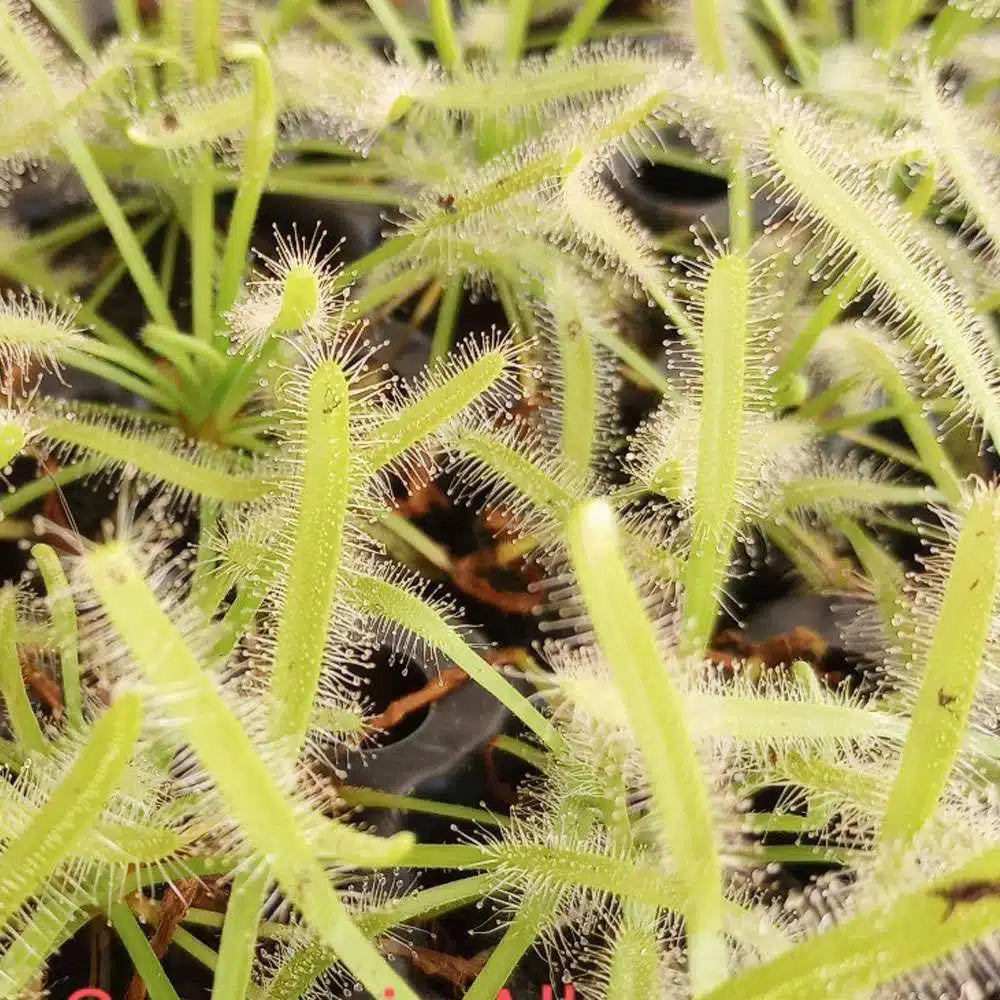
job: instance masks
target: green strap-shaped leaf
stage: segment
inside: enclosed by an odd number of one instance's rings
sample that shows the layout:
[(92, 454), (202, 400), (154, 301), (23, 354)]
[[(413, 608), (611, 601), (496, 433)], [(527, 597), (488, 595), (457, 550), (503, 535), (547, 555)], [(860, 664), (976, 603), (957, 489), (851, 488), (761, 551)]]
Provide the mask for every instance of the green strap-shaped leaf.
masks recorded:
[[(390, 901), (383, 906), (358, 914), (358, 925), (372, 937), (380, 936), (398, 925), (437, 915), (473, 902), (486, 896), (492, 884), (492, 875), (476, 875), (456, 880), (443, 885), (421, 890)], [(318, 978), (336, 963), (337, 957), (329, 948), (313, 940), (304, 942), (293, 950), (255, 1000), (300, 1000)]]
[(607, 996), (627, 1000), (641, 1000), (658, 995), (660, 983), (660, 956), (658, 940), (658, 909), (654, 907), (626, 903), (610, 952), (610, 958), (607, 968)]
[(225, 453), (205, 445), (194, 445), (187, 456), (181, 452), (185, 444), (183, 438), (167, 439), (163, 432), (152, 429), (126, 433), (114, 427), (80, 419), (50, 418), (42, 421), (41, 430), (44, 436), (88, 456), (107, 456), (113, 464), (135, 468), (158, 481), (169, 483), (187, 493), (233, 503), (248, 502), (262, 498), (273, 491), (273, 486), (267, 481), (218, 467), (227, 459)]
[(608, 503), (593, 500), (576, 508), (570, 518), (568, 534), (571, 559), (597, 640), (620, 690), (648, 775), (656, 812), (676, 868), (684, 882), (687, 897), (685, 908), (692, 989), (696, 997), (724, 979), (729, 958), (722, 933), (724, 904), (722, 870), (709, 787), (690, 731), (685, 704), (658, 649), (655, 631), (630, 578), (623, 559), (614, 515)]
[(986, 330), (974, 313), (960, 288), (937, 263), (913, 222), (890, 196), (877, 189), (874, 180), (860, 177), (817, 145), (823, 141), (819, 125), (813, 125), (814, 134), (807, 133), (808, 120), (800, 123), (789, 120), (774, 128), (767, 137), (767, 146), (776, 166), (812, 219), (830, 234), (833, 246), (842, 247), (877, 281), (914, 325), (914, 334), (921, 346), (932, 350), (954, 384), (954, 390), (963, 392), (970, 409), (994, 439), (1000, 439), (1000, 398), (996, 389), (1000, 376)]
[[(127, 823), (100, 818), (71, 851), (72, 857), (114, 865), (148, 865), (165, 860), (179, 851), (185, 845), (182, 837), (174, 830), (161, 824)], [(0, 833), (1, 837), (8, 817), (34, 816), (40, 809), (15, 786), (7, 782), (0, 782)]]
[(267, 866), (259, 865), (238, 875), (233, 884), (224, 922), (218, 960), (213, 981), (212, 1000), (244, 1000), (248, 996), (253, 962), (257, 941), (257, 927), (271, 877)]
[(1000, 885), (1000, 849), (993, 849), (931, 884), (900, 896), (888, 905), (874, 907), (840, 925), (791, 948), (770, 961), (737, 974), (705, 996), (704, 1000), (830, 1000), (835, 997), (869, 996), (882, 985), (940, 959), (995, 932), (1000, 923), (1000, 895), (983, 891), (970, 899), (969, 886)]
[(339, 581), (342, 544), (350, 490), (350, 393), (345, 373), (335, 361), (327, 360), (317, 367), (310, 379), (301, 434), (302, 470), (297, 493), (297, 507), (294, 511), (294, 541), (284, 580), (282, 611), (278, 625), (270, 692), (272, 701), (272, 733), (297, 754), (308, 730), (321, 673), (327, 632)]
[(86, 909), (93, 901), (91, 894), (86, 890), (70, 885), (58, 885), (49, 883), (38, 896), (37, 903), (29, 921), (21, 926), (0, 960), (0, 997), (20, 997), (26, 995), (29, 983), (38, 973), (44, 962), (90, 918), (90, 912)]
[(99, 548), (84, 557), (84, 569), (115, 630), (128, 646), (145, 679), (160, 695), (184, 741), (189, 744), (214, 782), (231, 813), (290, 900), (295, 904), (322, 942), (335, 951), (358, 980), (376, 997), (390, 986), (402, 1000), (418, 1000), (404, 981), (390, 968), (348, 914), (332, 886), (307, 832), (302, 808), (283, 790), (237, 717), (160, 604), (125, 547), (118, 542)]
[(880, 834), (884, 847), (903, 851), (937, 809), (938, 802), (961, 751), (980, 680), (987, 663), (987, 645), (1000, 591), (1000, 492), (991, 488), (982, 490), (969, 504), (951, 557), (951, 565), (929, 649), (922, 664), (923, 674), (898, 772), (889, 797)]
[(135, 747), (141, 725), (141, 703), (138, 695), (126, 695), (117, 699), (92, 727), (85, 744), (44, 805), (16, 838), (11, 841), (0, 856), (0, 927), (4, 926), (25, 902), (40, 891), (45, 881), (73, 852), (76, 846), (90, 833), (119, 783)]
[(701, 331), (702, 388), (691, 550), (683, 573), (685, 634), (690, 652), (700, 654), (707, 644), (716, 618), (718, 601), (730, 557), (737, 517), (736, 502), (746, 402), (746, 377), (750, 294), (749, 262), (742, 255), (730, 255), (714, 260), (704, 293), (705, 308)]
[(493, 695), (552, 748), (560, 746), (563, 740), (549, 721), (499, 673), (476, 653), (434, 608), (407, 590), (375, 577), (359, 576), (352, 579), (350, 590), (352, 600), (364, 610), (387, 619), (419, 637), (443, 653), (465, 671), (470, 678)]
[(510, 351), (499, 348), (486, 352), (465, 367), (457, 370), (446, 365), (441, 369), (442, 377), (438, 380), (432, 380), (429, 387), (410, 401), (398, 413), (381, 423), (373, 435), (374, 439), (365, 449), (364, 458), (367, 467), (374, 472), (384, 467), (407, 450), (425, 439), (494, 386), (511, 366)]

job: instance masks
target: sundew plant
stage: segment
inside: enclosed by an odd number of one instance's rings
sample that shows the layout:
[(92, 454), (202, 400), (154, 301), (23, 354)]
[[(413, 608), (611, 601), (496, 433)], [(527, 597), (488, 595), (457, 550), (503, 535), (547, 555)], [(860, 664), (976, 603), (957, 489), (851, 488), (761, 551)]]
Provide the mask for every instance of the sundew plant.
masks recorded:
[[(296, 1000), (359, 993), (413, 1000), (443, 976), (470, 1000), (489, 1000), (529, 966), (596, 999), (989, 998), (1000, 988), (1000, 377), (1000, 5), (994, 0), (677, 0), (635, 5), (596, 0), (431, 0), (425, 5), (116, 0), (114, 36), (97, 41), (73, 0), (0, 0), (0, 190), (7, 207), (0, 224), (0, 455), (9, 489), (0, 502), (8, 575), (0, 590), (0, 997), (25, 998), (101, 984), (85, 942), (117, 956), (130, 999)], [(508, 732), (481, 737), (519, 776), (504, 809), (346, 784), (344, 755), (363, 758), (394, 723), (369, 694), (369, 679), (412, 663), (442, 672), (420, 695), (448, 709), (448, 684), (478, 685), (508, 711)], [(735, 628), (762, 572), (778, 559), (803, 593), (847, 596), (859, 610), (843, 638), (857, 665), (829, 671), (820, 637), (793, 627), (780, 643), (754, 643)], [(418, 521), (434, 503), (487, 539), (483, 566), (528, 582), (516, 603)], [(380, 209), (382, 236), (356, 254), (300, 219), (323, 202)], [(459, 599), (535, 614), (534, 643), (496, 656)], [(440, 818), (437, 841), (359, 821), (355, 807)], [(418, 930), (464, 913), (467, 939), (431, 950)], [(720, 195), (685, 218), (675, 197), (683, 186)], [(395, 355), (423, 344), (420, 372), (402, 372)], [(492, 330), (465, 320), (485, 301), (495, 306)], [(119, 402), (86, 401), (84, 377)], [(264, 222), (277, 196), (291, 221)], [(386, 344), (387, 318), (407, 341)]]

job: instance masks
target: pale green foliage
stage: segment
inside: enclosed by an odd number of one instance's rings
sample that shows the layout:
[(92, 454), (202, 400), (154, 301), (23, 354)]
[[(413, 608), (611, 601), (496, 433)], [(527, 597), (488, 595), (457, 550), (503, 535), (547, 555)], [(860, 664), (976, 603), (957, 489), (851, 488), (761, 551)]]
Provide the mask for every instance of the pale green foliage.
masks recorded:
[[(175, 994), (135, 919), (158, 918), (159, 887), (196, 875), (232, 879), (226, 912), (185, 914), (220, 931), (207, 945), (182, 927), (173, 942), (212, 970), (215, 1000), (301, 1000), (355, 987), (414, 998), (381, 946), (395, 927), (490, 897), (504, 929), (466, 994), (491, 1000), (534, 944), (594, 998), (756, 1000), (974, 995), (999, 963), (1000, 818), (996, 805), (1000, 548), (995, 442), (1000, 438), (998, 33), (992, 0), (854, 0), (852, 34), (833, 0), (681, 0), (639, 22), (607, 17), (603, 0), (466, 4), (429, 0), (426, 25), (385, 0), (369, 0), (367, 14), (292, 0), (265, 5), (163, 0), (153, 24), (118, 3), (122, 38), (97, 51), (64, 4), (0, 0), (0, 193), (7, 199), (44, 162), (81, 187), (95, 211), (27, 233), (3, 224), (0, 273), (15, 288), (0, 301), (0, 466), (15, 477), (40, 458), (57, 460), (0, 505), (10, 515), (59, 485), (98, 473), (121, 499), (100, 543), (79, 537), (71, 508), (57, 525), (11, 519), (8, 537), (36, 540), (30, 575), (0, 592), (0, 998), (30, 996), (49, 957), (94, 916), (109, 919), (154, 1000)], [(366, 744), (372, 712), (359, 676), (385, 644), (402, 660), (457, 666), (507, 708), (526, 739), (499, 742), (533, 767), (509, 815), (346, 787), (343, 798), (482, 822), (459, 843), (415, 843), (411, 833), (379, 838), (337, 814), (334, 755)], [(478, 502), (504, 531), (490, 555), (509, 569), (534, 560), (548, 633), (530, 699), (468, 643), (464, 614), (429, 572), (460, 578), (449, 550), (391, 507), (441, 476), (453, 503)], [(718, 627), (769, 548), (781, 550), (806, 587), (872, 598), (850, 641), (873, 662), (860, 689), (805, 661), (778, 664), (713, 648)], [(252, 250), (267, 192), (386, 206), (385, 239), (361, 258), (341, 260), (324, 230), (276, 229), (271, 254)], [(675, 205), (630, 209), (630, 173), (656, 164), (728, 181), (728, 219), (660, 232), (640, 218), (685, 218)], [(404, 380), (389, 371), (379, 320), (393, 311), (433, 325), (432, 365)], [(46, 390), (82, 370), (132, 395), (134, 407), (56, 400)], [(903, 568), (889, 544), (912, 527), (896, 509), (928, 505), (921, 562)], [(465, 291), (499, 302), (503, 329), (481, 336), (458, 325)], [(120, 330), (104, 302), (127, 274), (149, 322)], [(805, 860), (836, 868), (797, 898), (770, 877)], [(475, 871), (418, 891), (379, 871), (399, 867)], [(191, 322), (175, 275), (180, 240), (189, 241)], [(639, 417), (621, 402), (625, 379), (652, 391)], [(105, 229), (116, 251), (102, 258), (80, 240)], [(898, 419), (906, 446), (877, 430)]]

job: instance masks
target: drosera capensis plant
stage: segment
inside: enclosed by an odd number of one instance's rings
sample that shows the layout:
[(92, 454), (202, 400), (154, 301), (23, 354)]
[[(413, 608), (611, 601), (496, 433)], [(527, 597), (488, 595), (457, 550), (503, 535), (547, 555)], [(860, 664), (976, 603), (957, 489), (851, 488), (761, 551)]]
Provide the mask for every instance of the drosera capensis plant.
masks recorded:
[[(35, 997), (68, 971), (60, 951), (95, 921), (106, 922), (151, 1000), (191, 995), (145, 924), (159, 924), (198, 967), (216, 1000), (302, 1000), (346, 989), (413, 1000), (428, 954), (410, 948), (409, 926), (489, 904), (487, 952), (466, 964), (451, 956), (470, 1000), (493, 1000), (533, 948), (591, 998), (959, 997), (988, 995), (1000, 963), (1000, 741), (996, 735), (1000, 575), (998, 276), (1000, 181), (1000, 10), (994, 0), (679, 0), (622, 15), (605, 2), (429, 4), (418, 12), (371, 0), (364, 10), (297, 0), (263, 5), (164, 0), (155, 11), (119, 1), (115, 38), (94, 43), (75, 8), (53, 0), (2, 0), (0, 190), (11, 207), (0, 231), (0, 465), (12, 488), (0, 501), (2, 539), (31, 550), (27, 571), (0, 586), (0, 997)], [(366, 755), (379, 721), (365, 679), (405, 662), (458, 668), (508, 711), (512, 731), (492, 743), (528, 772), (505, 810), (343, 784), (342, 754)], [(719, 648), (720, 634), (778, 551), (805, 592), (844, 593), (865, 605), (844, 635), (863, 665), (842, 680), (788, 646), (783, 663)], [(541, 618), (535, 657), (519, 651), (517, 675), (492, 663), (442, 579), (458, 583), (457, 558), (417, 521), (434, 483), (450, 516), (477, 505), (476, 537), (495, 533), (490, 565), (532, 579)], [(723, 212), (693, 226), (642, 222), (633, 187), (683, 175), (726, 185)], [(353, 257), (302, 212), (381, 206), (383, 238)], [(380, 835), (353, 819), (357, 805), (465, 824), (457, 836)], [(18, 221), (24, 191), (48, 170), (70, 202), (26, 231)], [(86, 477), (111, 488), (103, 529), (88, 533), (64, 488)], [(395, 375), (381, 321), (401, 320), (428, 362), (418, 374)], [(175, 907), (168, 893), (195, 880), (213, 888), (218, 905)], [(488, 298), (497, 306), (493, 332), (467, 329), (464, 305)], [(113, 389), (119, 403), (83, 402), (75, 386), (83, 373)], [(265, 223), (274, 195), (296, 205), (288, 225)]]

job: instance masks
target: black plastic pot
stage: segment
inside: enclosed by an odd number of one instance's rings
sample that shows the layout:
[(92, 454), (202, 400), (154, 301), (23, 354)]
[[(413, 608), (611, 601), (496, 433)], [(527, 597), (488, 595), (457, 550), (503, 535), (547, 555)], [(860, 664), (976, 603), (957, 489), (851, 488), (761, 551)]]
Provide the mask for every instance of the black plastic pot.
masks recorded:
[[(489, 797), (483, 753), (487, 743), (511, 724), (512, 714), (489, 693), (469, 679), (440, 700), (431, 704), (410, 734), (387, 745), (349, 752), (345, 760), (334, 758), (334, 762), (345, 767), (347, 783), (380, 789), (387, 792), (467, 805), (478, 805)], [(392, 809), (367, 811), (361, 818), (385, 836), (404, 828), (414, 830), (424, 839), (449, 839), (451, 821)], [(411, 663), (409, 669), (421, 682), (415, 685), (410, 677), (397, 680), (401, 693), (434, 681), (439, 677), (436, 666), (426, 663)], [(488, 638), (480, 632), (471, 632), (466, 636), (473, 645), (488, 646)], [(376, 670), (401, 672), (400, 665), (380, 663)], [(527, 693), (530, 689), (527, 684), (514, 683)]]

